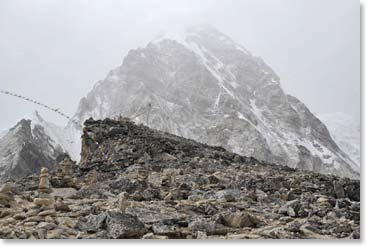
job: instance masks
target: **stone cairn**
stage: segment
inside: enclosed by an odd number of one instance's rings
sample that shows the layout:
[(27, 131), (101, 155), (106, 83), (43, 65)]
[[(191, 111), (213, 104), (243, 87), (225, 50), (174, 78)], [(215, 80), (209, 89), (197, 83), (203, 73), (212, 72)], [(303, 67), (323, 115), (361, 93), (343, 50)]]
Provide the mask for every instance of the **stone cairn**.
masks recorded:
[(125, 212), (127, 208), (131, 205), (131, 202), (129, 200), (129, 194), (127, 192), (123, 192), (118, 195), (118, 207), (121, 212)]
[(148, 178), (148, 174), (146, 169), (142, 166), (138, 168), (137, 171), (137, 180), (140, 182), (146, 182), (147, 178)]
[(71, 157), (66, 156), (59, 164), (59, 168), (58, 169), (55, 177), (53, 177), (52, 184), (58, 187), (73, 187), (75, 182), (75, 180), (73, 178), (73, 161), (69, 158)]
[(11, 189), (11, 185), (10, 183), (6, 183), (2, 185), (0, 189), (0, 205), (6, 207), (10, 207), (12, 201), (14, 201), (13, 193), (12, 193)]
[(42, 168), (41, 171), (39, 183), (39, 193), (38, 198), (34, 198), (34, 202), (40, 209), (40, 213), (39, 211), (38, 216), (43, 217), (54, 217), (56, 216), (55, 203), (54, 199), (51, 195), (52, 191), (49, 179), (48, 169), (46, 168)]
[(169, 201), (172, 200), (172, 193), (170, 191), (172, 180), (172, 179), (171, 175), (167, 174), (166, 174), (161, 177), (161, 189), (163, 192), (164, 199), (165, 201)]
[(148, 173), (144, 165), (140, 164), (135, 171), (134, 177), (135, 177), (137, 183), (139, 188), (132, 194), (132, 198), (135, 200), (139, 200), (138, 201), (143, 199), (143, 193), (149, 186), (147, 181), (148, 177)]
[(172, 177), (170, 175), (166, 174), (162, 176), (161, 179), (161, 184), (162, 190), (165, 190), (163, 191), (167, 192), (171, 189), (170, 188), (172, 181)]

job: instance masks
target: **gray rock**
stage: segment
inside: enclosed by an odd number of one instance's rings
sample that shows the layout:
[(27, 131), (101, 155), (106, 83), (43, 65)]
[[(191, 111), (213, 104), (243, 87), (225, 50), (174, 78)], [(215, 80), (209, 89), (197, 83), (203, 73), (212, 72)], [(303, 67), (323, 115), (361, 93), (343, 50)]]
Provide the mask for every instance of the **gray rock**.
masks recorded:
[(341, 199), (341, 198), (345, 198), (345, 194), (343, 186), (343, 183), (342, 182), (334, 181), (334, 190), (336, 197), (336, 198)]
[(37, 225), (37, 227), (42, 229), (49, 230), (56, 228), (56, 224), (55, 223), (41, 222), (41, 223)]
[(105, 213), (101, 213), (97, 215), (88, 215), (86, 218), (87, 220), (84, 227), (86, 231), (91, 232), (96, 232), (100, 230), (101, 229), (106, 229), (106, 225), (105, 222), (106, 218), (106, 214)]
[(188, 228), (194, 232), (195, 232), (199, 231), (204, 232), (208, 235), (225, 235), (228, 231), (228, 229), (224, 227), (224, 226), (213, 221), (209, 219), (205, 218), (198, 218), (188, 224)]
[(249, 227), (256, 227), (260, 222), (256, 217), (245, 212), (234, 212), (236, 213), (231, 213), (224, 215), (223, 214), (224, 224), (230, 227), (238, 228)]
[(180, 233), (177, 227), (172, 225), (166, 225), (162, 223), (156, 223), (158, 224), (153, 224), (152, 229), (155, 234), (160, 235), (164, 235), (173, 238), (180, 238)]
[(292, 207), (288, 207), (287, 210), (287, 212), (288, 216), (293, 217), (297, 216), (296, 215), (296, 214), (293, 208)]
[(116, 239), (131, 238), (140, 238), (144, 235), (146, 230), (143, 223), (135, 216), (129, 214), (116, 212), (107, 212), (106, 215), (106, 227), (107, 231), (111, 237), (112, 238)]

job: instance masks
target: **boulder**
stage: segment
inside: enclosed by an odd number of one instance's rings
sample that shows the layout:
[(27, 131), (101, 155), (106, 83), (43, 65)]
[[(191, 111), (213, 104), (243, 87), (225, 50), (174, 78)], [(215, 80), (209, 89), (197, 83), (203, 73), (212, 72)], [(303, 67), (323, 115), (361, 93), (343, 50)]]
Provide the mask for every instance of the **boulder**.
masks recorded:
[(95, 215), (91, 214), (86, 217), (87, 220), (83, 229), (89, 232), (97, 232), (97, 231), (105, 229), (106, 225), (105, 227), (106, 214), (105, 213), (101, 213), (97, 215)]
[(224, 215), (223, 216), (224, 224), (227, 226), (236, 228), (251, 227), (256, 227), (256, 222), (252, 217), (252, 216), (245, 212), (234, 212), (236, 213), (231, 213)]
[(60, 197), (64, 199), (68, 199), (74, 197), (76, 195), (77, 191), (76, 189), (72, 188), (54, 188), (52, 194), (51, 192), (51, 196), (58, 197)]
[(70, 212), (71, 210), (68, 204), (66, 204), (60, 201), (58, 201), (57, 203), (56, 201), (55, 208), (57, 211), (66, 212)]
[(37, 227), (43, 229), (48, 230), (46, 231), (51, 230), (55, 228), (56, 228), (56, 224), (52, 223), (44, 222), (42, 222), (38, 224)]
[(111, 237), (115, 239), (140, 238), (143, 236), (146, 230), (143, 223), (135, 216), (129, 214), (116, 212), (107, 212), (106, 215), (106, 225), (107, 231)]
[(228, 229), (221, 224), (218, 223), (207, 218), (198, 218), (188, 224), (188, 230), (189, 228), (192, 232), (196, 232), (199, 231), (204, 232), (208, 235), (225, 235), (228, 231)]
[(35, 198), (34, 201), (35, 204), (41, 206), (48, 206), (53, 204), (55, 202), (51, 199), (47, 198)]
[(152, 231), (153, 229), (154, 234), (158, 235), (162, 235), (167, 236), (173, 238), (178, 238), (180, 237), (180, 233), (177, 227), (172, 225), (166, 225), (162, 223), (157, 223), (152, 226)]

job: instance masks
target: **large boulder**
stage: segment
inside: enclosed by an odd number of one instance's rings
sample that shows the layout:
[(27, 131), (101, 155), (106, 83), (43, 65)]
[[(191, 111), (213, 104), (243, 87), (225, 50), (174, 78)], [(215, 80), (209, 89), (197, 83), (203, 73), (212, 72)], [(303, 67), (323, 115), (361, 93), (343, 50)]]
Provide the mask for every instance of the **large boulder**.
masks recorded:
[(118, 239), (137, 238), (141, 238), (144, 234), (146, 230), (143, 223), (135, 216), (129, 214), (116, 212), (107, 212), (106, 215), (106, 227), (108, 232), (111, 237), (111, 238)]
[(223, 216), (224, 224), (227, 226), (235, 228), (252, 227), (256, 227), (259, 222), (257, 218), (245, 212), (236, 212), (234, 213), (230, 213)]
[(105, 229), (106, 225), (105, 227), (106, 214), (105, 213), (101, 213), (97, 215), (93, 215), (93, 214), (87, 216), (87, 222), (84, 224), (86, 225), (85, 230), (91, 232), (97, 232), (102, 229)]
[(79, 221), (78, 226), (81, 230), (93, 233), (98, 233), (102, 231), (106, 231), (107, 233), (106, 235), (108, 238), (119, 239), (141, 238), (145, 234), (146, 230), (143, 223), (139, 220), (136, 216), (124, 213), (108, 211), (109, 212), (103, 212), (96, 215), (91, 214), (87, 216), (83, 221)]

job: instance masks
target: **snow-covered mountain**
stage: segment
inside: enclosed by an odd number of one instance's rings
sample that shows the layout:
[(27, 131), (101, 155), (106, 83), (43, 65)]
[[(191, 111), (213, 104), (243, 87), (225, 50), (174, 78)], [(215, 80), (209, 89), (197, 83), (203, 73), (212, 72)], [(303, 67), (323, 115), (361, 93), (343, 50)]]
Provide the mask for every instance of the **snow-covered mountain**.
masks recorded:
[(3, 129), (5, 130), (1, 130), (0, 133), (0, 139), (4, 136), (5, 136), (8, 131), (7, 129)]
[(280, 79), (276, 74), (261, 58), (254, 55), (225, 35), (212, 28), (206, 27), (189, 28), (184, 34), (157, 38), (145, 47), (131, 50), (123, 61), (122, 65), (112, 70), (104, 80), (98, 82), (85, 98), (81, 99), (77, 112), (73, 119), (81, 122), (90, 117), (97, 119), (108, 117), (124, 116), (154, 128), (213, 145), (220, 145), (231, 151), (248, 156), (252, 156), (261, 160), (319, 172), (359, 178), (359, 166), (344, 153), (332, 139), (326, 126), (298, 99), (285, 93), (281, 87)]
[(59, 145), (64, 152), (68, 153), (73, 160), (79, 161), (80, 157), (81, 147), (81, 130), (70, 122), (68, 126), (60, 126), (48, 121), (44, 120), (36, 110), (28, 119), (30, 119), (32, 123), (32, 128), (37, 125), (42, 126), (44, 130), (46, 135), (50, 137), (53, 145)]
[(332, 137), (341, 149), (346, 153), (359, 165), (361, 160), (360, 153), (360, 137), (361, 133), (360, 128), (360, 123), (347, 114), (338, 112), (340, 113), (335, 113), (321, 114), (317, 116), (326, 124), (332, 136)]
[(0, 137), (0, 184), (10, 178), (19, 178), (29, 174), (38, 173), (42, 167), (46, 167), (51, 168), (55, 165), (55, 161), (58, 156), (64, 152), (68, 152), (72, 157), (78, 160), (80, 157), (80, 134), (75, 132), (73, 128), (60, 127), (52, 123), (47, 122), (36, 112), (33, 114), (25, 117), (18, 122), (13, 127), (8, 130), (4, 131)]

